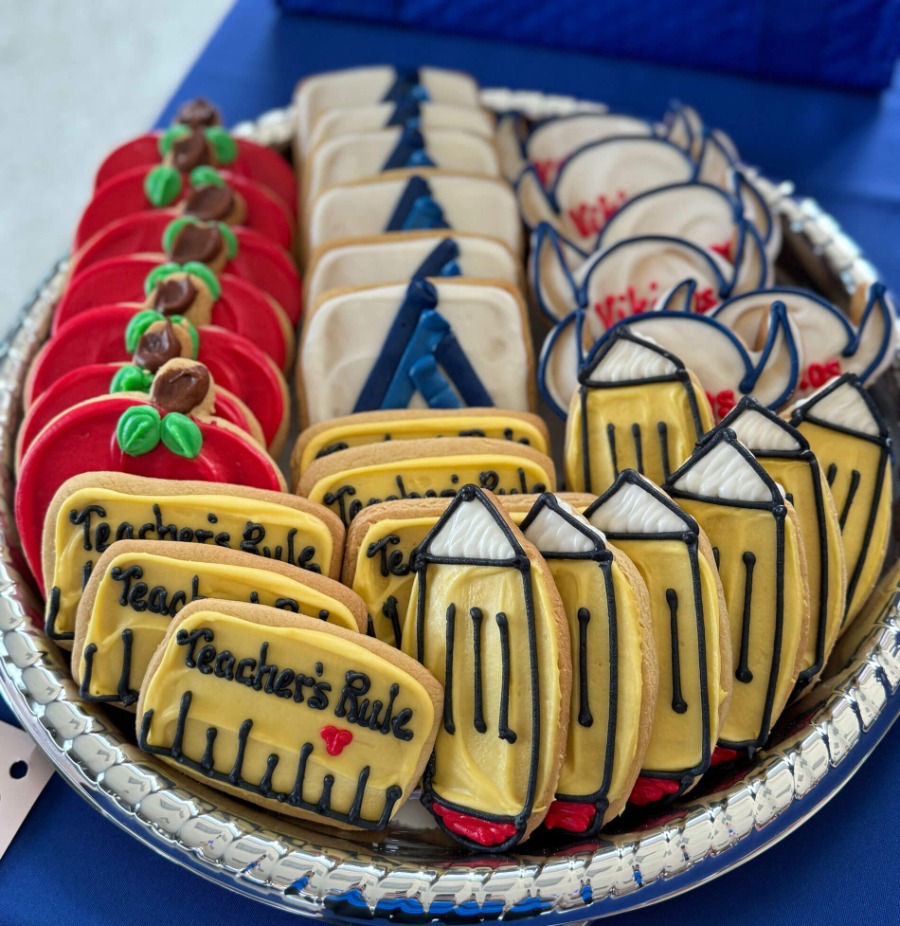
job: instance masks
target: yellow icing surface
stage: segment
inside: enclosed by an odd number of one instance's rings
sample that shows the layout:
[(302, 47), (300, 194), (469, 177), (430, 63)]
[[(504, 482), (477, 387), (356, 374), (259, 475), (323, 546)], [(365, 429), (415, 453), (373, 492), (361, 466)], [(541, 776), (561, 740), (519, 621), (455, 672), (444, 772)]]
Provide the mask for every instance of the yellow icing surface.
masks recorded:
[[(597, 388), (587, 387), (583, 406), (581, 387), (574, 394), (570, 404), (566, 430), (565, 461), (566, 484), (570, 491), (588, 491), (584, 463), (586, 454), (590, 464), (590, 491), (600, 495), (611, 486), (619, 472), (627, 468), (635, 469), (659, 485), (690, 456), (698, 439), (713, 425), (705, 395), (692, 382), (688, 387), (679, 381)], [(690, 388), (693, 392), (703, 431), (698, 433), (692, 408)], [(664, 445), (658, 427), (665, 424), (666, 437)], [(583, 417), (587, 416), (587, 433), (585, 437)], [(639, 430), (639, 443), (634, 432), (635, 425)], [(668, 468), (664, 463), (667, 455)]]
[[(887, 451), (880, 443), (844, 433), (805, 419), (797, 427), (809, 443), (829, 481), (838, 515), (843, 522), (842, 534), (848, 584), (858, 569), (859, 576), (847, 606), (846, 621), (851, 621), (856, 616), (875, 587), (884, 562), (890, 530), (892, 503), (892, 485)], [(870, 536), (868, 531), (873, 508), (877, 504)], [(851, 497), (854, 473), (858, 474), (858, 483)], [(828, 472), (833, 465), (835, 469), (833, 480)]]
[[(695, 569), (688, 546), (681, 539), (634, 538), (618, 535), (615, 546), (632, 559), (648, 588), (651, 620), (659, 674), (655, 715), (643, 767), (644, 773), (679, 772), (698, 767), (701, 763), (704, 739), (708, 740), (710, 750), (718, 737), (719, 709), (726, 693), (721, 684), (720, 645), (719, 641), (721, 614), (714, 572), (706, 558), (698, 554)], [(677, 595), (677, 626), (681, 697), (687, 709), (681, 713), (674, 711), (675, 691), (672, 658), (673, 653), (671, 610), (667, 594), (670, 589)], [(699, 626), (702, 633), (707, 683), (708, 716), (706, 726), (703, 722), (703, 697), (700, 674), (701, 660)], [(702, 615), (698, 615), (694, 589), (698, 578)]]
[[(557, 787), (557, 795), (588, 797), (600, 791), (607, 773), (611, 772), (606, 797), (610, 804), (624, 800), (633, 785), (636, 756), (639, 743), (642, 694), (642, 643), (639, 606), (633, 589), (616, 563), (612, 563), (608, 573), (591, 560), (550, 558), (547, 562), (563, 601), (569, 627), (572, 652), (572, 674), (570, 714), (566, 752)], [(615, 607), (616, 661), (617, 678), (614, 744), (612, 768), (608, 770), (605, 762), (609, 740), (610, 700), (610, 615), (608, 611), (608, 580), (611, 584)], [(589, 669), (587, 688), (590, 726), (580, 722), (580, 631), (578, 613), (583, 607), (591, 614), (586, 629), (586, 663)]]
[[(846, 592), (846, 573), (840, 527), (837, 512), (821, 467), (805, 460), (757, 455), (758, 462), (772, 478), (791, 498), (797, 517), (804, 548), (809, 594), (810, 618), (810, 630), (803, 648), (801, 671), (815, 664), (820, 610), (824, 604), (826, 618), (824, 630), (824, 658), (827, 658), (835, 642), (843, 620)], [(828, 578), (824, 596), (822, 592), (823, 569)], [(817, 502), (816, 483), (817, 479), (821, 501)], [(820, 520), (824, 530), (824, 550)]]
[[(522, 574), (514, 567), (429, 564), (426, 568), (423, 632), (424, 665), (445, 687), (445, 697), (449, 698), (455, 730), (451, 735), (442, 723), (435, 744), (432, 785), (436, 798), (484, 814), (515, 817), (524, 811), (528, 784), (529, 763), (534, 749), (540, 749), (533, 814), (543, 814), (554, 792), (546, 793), (556, 776), (564, 738), (559, 643), (548, 590), (536, 569), (531, 569), (529, 582), (534, 602), (538, 676), (540, 743), (535, 743), (532, 734), (532, 670)], [(517, 736), (513, 744), (501, 738), (501, 636), (495, 616), (504, 612), (508, 621), (510, 652), (508, 726)], [(473, 694), (475, 671), (472, 607), (482, 610), (481, 636), (484, 730), (476, 730)], [(421, 576), (416, 577), (403, 628), (403, 651), (416, 657), (419, 643), (416, 618)], [(454, 641), (452, 659), (452, 686), (446, 686), (447, 614), (450, 604), (455, 605)]]
[[(117, 539), (170, 540), (196, 538), (196, 530), (209, 531), (213, 535), (203, 541), (207, 545), (225, 545), (297, 565), (306, 547), (314, 548), (307, 566), (316, 564), (324, 575), (332, 574), (334, 540), (327, 526), (312, 514), (257, 498), (215, 494), (159, 496), (127, 494), (106, 488), (82, 488), (70, 495), (60, 507), (55, 527), (55, 558), (50, 569), (45, 566), (49, 605), (51, 587), (57, 587), (59, 602), (55, 628), (58, 633), (74, 632), (76, 611), (88, 572), (104, 550)], [(158, 531), (156, 505), (165, 536)], [(178, 533), (164, 530), (173, 524)]]
[[(731, 633), (734, 682), (728, 713), (719, 734), (719, 741), (725, 745), (762, 742), (785, 705), (799, 673), (798, 656), (808, 631), (809, 615), (807, 584), (802, 567), (801, 542), (794, 519), (784, 518), (783, 622), (779, 657), (773, 667), (778, 590), (776, 578), (778, 553), (776, 520), (770, 510), (745, 508), (682, 497), (677, 500), (682, 508), (698, 520), (719, 556), (719, 574), (723, 586)], [(744, 560), (745, 552), (755, 555), (750, 591), (749, 634), (747, 666), (753, 677), (747, 682), (738, 676), (742, 648), (747, 569)], [(776, 677), (771, 714), (767, 725), (764, 714), (768, 688), (774, 671)]]
[[(526, 441), (528, 445), (543, 453), (548, 453), (547, 441), (540, 428), (526, 418), (513, 415), (481, 415), (464, 409), (452, 416), (415, 416), (392, 418), (388, 415), (369, 418), (364, 414), (342, 419), (338, 423), (320, 429), (303, 447), (299, 459), (293, 461), (295, 478), (307, 468), (325, 449), (337, 444), (347, 448), (395, 440), (410, 440), (448, 437), (475, 436), (519, 442)], [(357, 417), (368, 419), (361, 422), (353, 421)]]
[[(280, 607), (316, 619), (326, 610), (328, 622), (358, 633), (359, 628), (353, 614), (345, 604), (299, 581), (267, 569), (263, 560), (258, 567), (243, 567), (223, 563), (193, 562), (140, 551), (115, 556), (97, 585), (92, 607), (89, 612), (83, 607), (78, 611), (77, 621), (87, 623), (83, 646), (93, 645), (97, 648), (92, 660), (89, 693), (95, 697), (116, 695), (122, 673), (124, 653), (122, 631), (132, 630), (131, 670), (128, 684), (131, 689), (138, 689), (145, 671), (172, 618), (187, 603), (200, 597), (250, 602), (255, 595), (258, 604)], [(79, 681), (85, 677), (86, 663), (83, 648), (75, 656)]]
[[(138, 715), (139, 727), (144, 711), (153, 711), (147, 738), (149, 746), (171, 748), (175, 736), (181, 699), (185, 691), (192, 693), (181, 746), (184, 756), (196, 763), (203, 759), (209, 727), (216, 727), (213, 768), (220, 775), (229, 775), (236, 762), (239, 728), (246, 719), (253, 720), (240, 774), (244, 786), (257, 786), (264, 776), (270, 755), (279, 757), (271, 779), (272, 790), (288, 796), (295, 787), (301, 748), (307, 743), (312, 745), (300, 794), (304, 802), (314, 804), (322, 798), (325, 775), (334, 776), (330, 807), (345, 815), (353, 805), (358, 778), (364, 768), (370, 769), (360, 811), (364, 820), (377, 821), (384, 810), (386, 789), (399, 784), (405, 800), (415, 786), (422, 754), (429, 750), (435, 718), (434, 704), (427, 690), (417, 679), (360, 644), (304, 626), (276, 626), (253, 622), (211, 610), (199, 610), (183, 618), (173, 630), (187, 633), (209, 629), (213, 639), (199, 638), (193, 651), (195, 667), (188, 667), (189, 645), (179, 644), (177, 632), (169, 635), (159, 661), (148, 676)], [(403, 711), (410, 711), (400, 728), (413, 734), (409, 740), (398, 737), (390, 726), (386, 733), (352, 721), (352, 705), (361, 703), (364, 696), (343, 697), (348, 673), (365, 673), (371, 684), (364, 697), (381, 702), (379, 718), (384, 721), (392, 683), (400, 686), (390, 711), (395, 722)], [(249, 660), (244, 677), (258, 671), (262, 647), (266, 644), (264, 663), (277, 668), (263, 679), (259, 689), (217, 675), (219, 662), (212, 663), (205, 675), (198, 660), (203, 646), (210, 644), (219, 655), (229, 651), (236, 661)], [(348, 731), (353, 739), (338, 756), (328, 755), (321, 730), (329, 726)], [(317, 709), (313, 686), (300, 686), (305, 699), (298, 703), (295, 696), (299, 680), (285, 681), (284, 669), (325, 685), (318, 693), (326, 702)], [(291, 805), (272, 798), (267, 803), (280, 812), (291, 812)], [(292, 694), (278, 695), (278, 689)]]
[(455, 494), (463, 485), (470, 483), (490, 489), (497, 494), (526, 494), (555, 489), (552, 478), (541, 465), (526, 457), (472, 454), (464, 456), (430, 457), (390, 462), (344, 470), (324, 476), (314, 483), (307, 494), (310, 499), (328, 507), (340, 517), (344, 524), (348, 524), (359, 510), (379, 502), (419, 497)]

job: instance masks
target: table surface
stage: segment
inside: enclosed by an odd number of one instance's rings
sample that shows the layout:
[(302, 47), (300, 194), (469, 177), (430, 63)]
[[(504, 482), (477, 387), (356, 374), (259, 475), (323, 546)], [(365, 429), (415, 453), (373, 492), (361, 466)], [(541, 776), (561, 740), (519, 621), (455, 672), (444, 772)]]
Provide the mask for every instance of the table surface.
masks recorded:
[[(799, 191), (817, 199), (859, 243), (890, 286), (900, 287), (900, 80), (879, 98), (461, 37), (298, 16), (284, 17), (263, 0), (239, 0), (160, 116), (166, 125), (179, 102), (203, 93), (220, 104), (231, 123), (287, 103), (297, 79), (308, 73), (365, 63), (432, 64), (469, 70), (483, 85), (538, 89), (602, 100), (617, 109), (657, 118), (672, 97), (692, 102), (708, 122), (729, 131), (747, 162), (763, 165), (769, 176), (794, 180)], [(894, 729), (846, 787), (797, 832), (739, 868), (687, 894), (646, 909), (623, 914), (621, 922), (645, 926), (674, 922), (712, 924), (865, 923), (869, 926), (896, 926), (900, 896), (900, 795), (900, 732)], [(96, 812), (55, 775), (0, 864), (0, 922), (5, 926), (189, 923), (199, 926), (264, 918), (267, 926), (304, 922), (225, 891), (157, 856)], [(0, 702), (0, 719), (12, 719)]]

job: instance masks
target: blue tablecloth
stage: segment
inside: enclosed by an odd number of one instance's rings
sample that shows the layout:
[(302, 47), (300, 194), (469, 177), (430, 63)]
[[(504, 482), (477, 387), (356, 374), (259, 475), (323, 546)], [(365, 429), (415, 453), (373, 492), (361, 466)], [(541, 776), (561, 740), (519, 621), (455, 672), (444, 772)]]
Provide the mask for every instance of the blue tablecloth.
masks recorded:
[[(889, 285), (900, 286), (900, 90), (897, 85), (879, 98), (800, 87), (465, 38), (302, 17), (283, 18), (263, 0), (239, 0), (160, 117), (167, 124), (178, 103), (201, 93), (219, 102), (231, 123), (288, 102), (296, 79), (311, 72), (365, 63), (434, 64), (469, 70), (485, 85), (533, 88), (594, 98), (648, 116), (658, 116), (672, 96), (694, 103), (708, 122), (728, 130), (747, 161), (764, 165), (770, 177), (794, 179), (800, 191), (819, 200), (860, 243)], [(895, 926), (900, 920), (900, 732), (894, 730), (844, 790), (797, 832), (742, 867), (692, 892), (649, 909), (625, 914), (620, 922), (648, 926), (673, 922), (695, 926), (864, 923), (868, 926)], [(303, 921), (236, 896), (163, 860), (95, 812), (58, 777), (54, 777), (0, 865), (0, 925), (20, 926), (187, 923), (203, 926), (261, 921), (273, 926)], [(10, 718), (0, 705), (0, 719)]]

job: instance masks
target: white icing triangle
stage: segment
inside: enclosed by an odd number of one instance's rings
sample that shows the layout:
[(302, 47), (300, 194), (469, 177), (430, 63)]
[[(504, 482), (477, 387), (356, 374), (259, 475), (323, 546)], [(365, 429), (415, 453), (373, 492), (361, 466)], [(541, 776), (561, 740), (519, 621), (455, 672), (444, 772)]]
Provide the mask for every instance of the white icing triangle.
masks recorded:
[(650, 491), (650, 482), (645, 487), (642, 483), (622, 482), (619, 487), (599, 506), (590, 515), (589, 520), (592, 525), (609, 534), (666, 534), (684, 532), (688, 526), (686, 519), (666, 505)]
[(507, 535), (483, 501), (476, 495), (472, 500), (460, 502), (436, 532), (431, 535), (428, 545), (428, 551), (435, 556), (455, 559), (500, 561), (515, 558), (516, 551)]
[(757, 409), (747, 408), (727, 423), (729, 427), (734, 430), (739, 440), (754, 453), (772, 451), (798, 452), (803, 449), (801, 443), (790, 433), (789, 429), (778, 424)]
[(525, 537), (534, 544), (541, 553), (591, 553), (597, 548), (597, 543), (572, 524), (571, 520), (576, 520), (590, 533), (594, 535), (601, 541), (606, 540), (602, 532), (564, 501), (557, 498), (558, 505), (569, 517), (568, 519), (552, 508), (539, 500), (536, 504), (541, 506), (539, 512), (524, 532)]
[(671, 359), (649, 345), (656, 343), (649, 338), (642, 339), (649, 343), (643, 344), (627, 339), (619, 339), (612, 345), (588, 376), (592, 383), (634, 381), (673, 375), (678, 372), (678, 366)]
[(683, 473), (674, 483), (674, 487), (683, 492), (698, 496), (727, 500), (753, 502), (767, 502), (772, 500), (771, 487), (732, 443), (723, 440), (707, 451), (689, 461)]
[(804, 403), (805, 413), (813, 415), (817, 419), (869, 436), (878, 436), (881, 432), (880, 422), (876, 419), (861, 392), (861, 387), (849, 381), (838, 386), (825, 394), (814, 395)]

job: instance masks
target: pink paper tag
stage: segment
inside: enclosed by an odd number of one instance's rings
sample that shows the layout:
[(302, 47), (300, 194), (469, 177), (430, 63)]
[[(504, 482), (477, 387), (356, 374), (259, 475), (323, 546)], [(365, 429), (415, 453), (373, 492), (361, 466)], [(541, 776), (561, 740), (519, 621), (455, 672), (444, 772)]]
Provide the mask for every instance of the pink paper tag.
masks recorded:
[(38, 797), (54, 772), (54, 767), (27, 733), (0, 721), (0, 859), (5, 853)]

